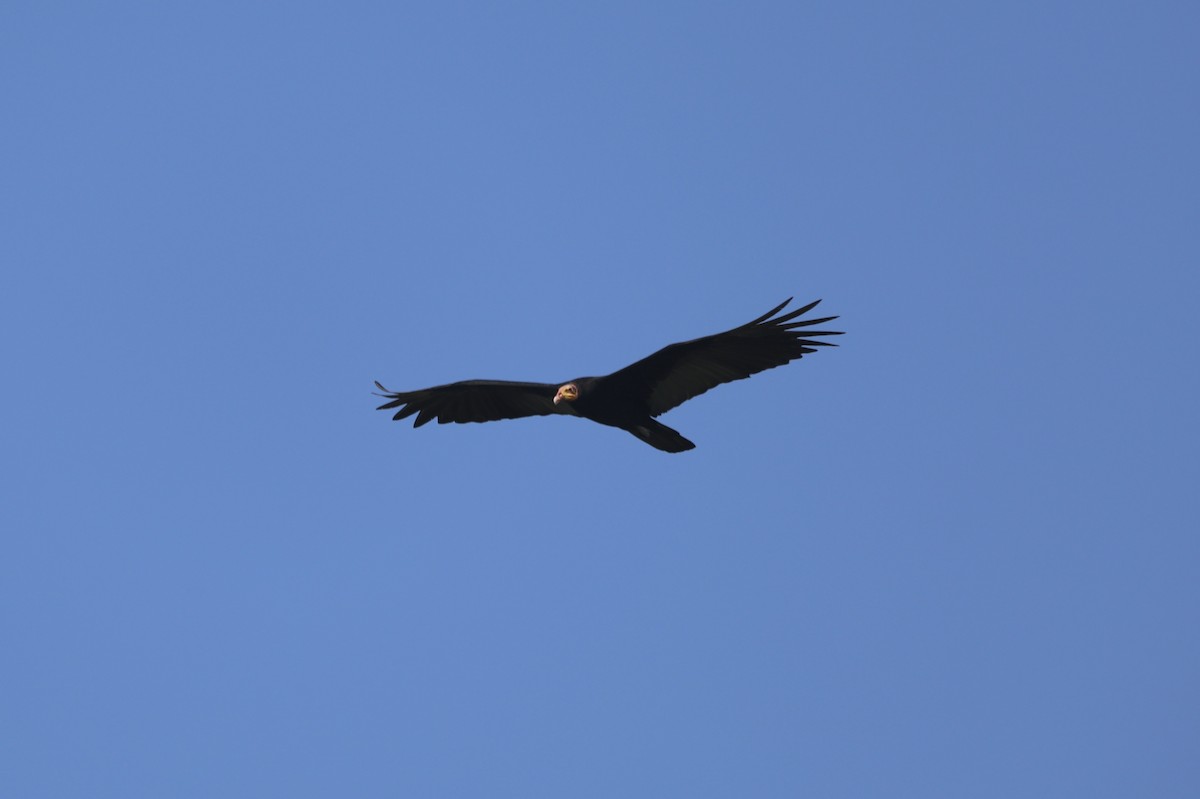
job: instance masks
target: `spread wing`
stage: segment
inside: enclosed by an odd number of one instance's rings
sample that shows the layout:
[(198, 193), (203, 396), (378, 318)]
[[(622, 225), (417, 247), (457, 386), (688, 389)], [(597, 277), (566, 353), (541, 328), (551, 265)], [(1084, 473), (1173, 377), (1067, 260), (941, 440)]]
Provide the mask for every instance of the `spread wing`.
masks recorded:
[(836, 346), (819, 338), (842, 334), (838, 331), (814, 330), (809, 328), (834, 320), (836, 316), (797, 321), (793, 321), (815, 307), (820, 300), (776, 317), (790, 302), (790, 298), (766, 314), (746, 324), (725, 332), (671, 345), (602, 379), (606, 388), (645, 397), (650, 414), (657, 416), (721, 384), (745, 378), (762, 371), (783, 365), (823, 346)]
[(571, 409), (552, 403), (558, 386), (551, 384), (482, 380), (470, 380), (407, 392), (391, 392), (377, 381), (375, 385), (383, 392), (382, 396), (390, 401), (378, 407), (378, 411), (398, 408), (393, 418), (398, 421), (416, 413), (414, 427), (420, 427), (435, 418), (440, 424), (450, 423), (483, 422), (531, 416), (571, 413)]

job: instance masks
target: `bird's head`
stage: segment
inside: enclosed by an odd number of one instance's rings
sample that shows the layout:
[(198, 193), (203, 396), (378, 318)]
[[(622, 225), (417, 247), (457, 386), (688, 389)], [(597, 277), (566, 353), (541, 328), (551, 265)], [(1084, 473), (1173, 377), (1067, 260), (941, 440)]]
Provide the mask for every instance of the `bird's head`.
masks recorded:
[(579, 389), (575, 383), (568, 383), (561, 386), (558, 390), (553, 400), (555, 406), (561, 401), (573, 402), (579, 397)]

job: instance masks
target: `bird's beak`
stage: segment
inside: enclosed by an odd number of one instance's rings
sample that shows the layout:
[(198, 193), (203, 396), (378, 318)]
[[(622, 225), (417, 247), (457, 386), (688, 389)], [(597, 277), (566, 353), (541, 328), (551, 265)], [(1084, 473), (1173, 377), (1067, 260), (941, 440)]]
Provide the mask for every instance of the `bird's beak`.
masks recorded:
[(555, 396), (553, 400), (553, 404), (558, 405), (562, 397), (561, 392), (555, 394)]

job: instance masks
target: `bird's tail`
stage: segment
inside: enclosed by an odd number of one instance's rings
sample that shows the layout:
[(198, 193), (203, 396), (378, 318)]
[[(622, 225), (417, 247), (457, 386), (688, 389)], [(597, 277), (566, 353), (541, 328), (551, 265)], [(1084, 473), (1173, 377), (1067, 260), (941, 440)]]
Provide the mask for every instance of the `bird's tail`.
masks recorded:
[(660, 450), (672, 453), (677, 453), (693, 449), (695, 445), (675, 430), (652, 419), (645, 420), (645, 422), (625, 429), (641, 440)]

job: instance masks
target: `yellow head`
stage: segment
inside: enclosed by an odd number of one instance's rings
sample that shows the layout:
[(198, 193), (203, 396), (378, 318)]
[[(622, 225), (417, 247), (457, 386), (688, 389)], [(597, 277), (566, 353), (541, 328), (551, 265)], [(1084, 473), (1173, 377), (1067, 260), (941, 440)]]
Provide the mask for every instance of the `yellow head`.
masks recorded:
[(579, 395), (578, 387), (573, 383), (567, 383), (559, 388), (553, 401), (556, 406), (560, 401), (566, 401), (571, 402), (577, 399)]

